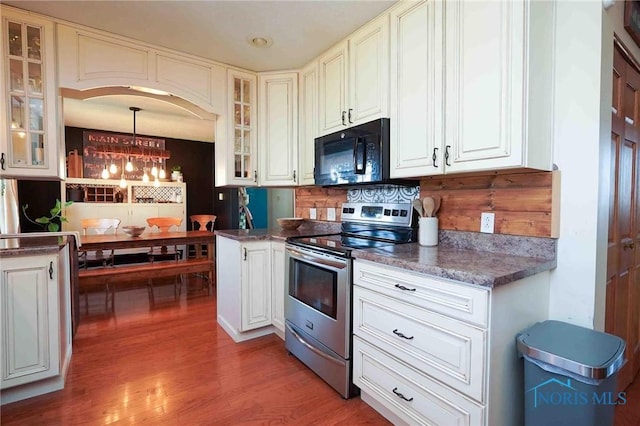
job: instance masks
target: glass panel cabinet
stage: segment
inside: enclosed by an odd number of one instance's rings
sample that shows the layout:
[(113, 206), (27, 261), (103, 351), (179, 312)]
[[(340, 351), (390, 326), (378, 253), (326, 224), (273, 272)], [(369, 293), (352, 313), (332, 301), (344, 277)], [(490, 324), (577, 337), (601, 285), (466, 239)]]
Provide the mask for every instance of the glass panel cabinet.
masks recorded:
[(228, 80), (230, 94), (229, 113), (231, 118), (230, 123), (229, 134), (232, 140), (229, 150), (229, 161), (232, 166), (228, 178), (230, 184), (235, 184), (247, 186), (257, 185), (257, 115), (256, 95), (257, 91), (257, 80), (256, 75), (229, 69)]
[(53, 26), (52, 22), (9, 9), (2, 8), (2, 47), (0, 51), (2, 58), (3, 78), (0, 85), (4, 94), (1, 110), (2, 129), (6, 132), (0, 139), (0, 176), (25, 179), (62, 178), (63, 169), (60, 165), (60, 158), (57, 116), (57, 100), (55, 86), (55, 68)]

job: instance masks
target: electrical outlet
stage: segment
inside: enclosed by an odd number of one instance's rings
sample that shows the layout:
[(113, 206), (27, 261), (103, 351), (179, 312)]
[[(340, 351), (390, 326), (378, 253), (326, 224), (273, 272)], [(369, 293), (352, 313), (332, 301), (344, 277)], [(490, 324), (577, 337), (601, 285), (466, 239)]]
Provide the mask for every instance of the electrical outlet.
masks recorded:
[(316, 220), (317, 218), (317, 212), (316, 208), (310, 208), (309, 215), (311, 220)]
[(331, 221), (335, 221), (336, 219), (336, 209), (334, 208), (327, 208), (327, 220)]
[(495, 214), (493, 213), (488, 213), (484, 212), (482, 213), (481, 214), (481, 221), (480, 232), (485, 233), (493, 233), (494, 231), (494, 222)]

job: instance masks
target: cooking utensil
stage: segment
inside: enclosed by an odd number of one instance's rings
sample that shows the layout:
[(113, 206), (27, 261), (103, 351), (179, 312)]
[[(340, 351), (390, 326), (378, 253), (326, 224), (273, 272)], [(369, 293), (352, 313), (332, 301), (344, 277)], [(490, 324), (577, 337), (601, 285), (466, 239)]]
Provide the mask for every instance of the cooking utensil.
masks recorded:
[(436, 216), (441, 204), (441, 196), (439, 195), (435, 195), (433, 196), (434, 202), (433, 216)]
[(422, 203), (420, 199), (414, 199), (412, 203), (412, 204), (414, 208), (417, 212), (419, 216), (419, 217), (423, 217), (423, 208)]
[(435, 201), (432, 197), (428, 196), (429, 197), (425, 197), (422, 201), (423, 206), (424, 216), (429, 217), (433, 217), (435, 205)]

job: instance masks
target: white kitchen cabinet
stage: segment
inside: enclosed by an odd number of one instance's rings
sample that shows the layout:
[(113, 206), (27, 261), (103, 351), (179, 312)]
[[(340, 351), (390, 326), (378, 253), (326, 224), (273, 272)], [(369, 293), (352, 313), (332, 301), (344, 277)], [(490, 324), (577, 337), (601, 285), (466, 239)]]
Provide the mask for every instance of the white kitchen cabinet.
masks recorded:
[(391, 11), (391, 165), (390, 176), (395, 178), (515, 168), (552, 169), (552, 86), (553, 74), (552, 23), (553, 3), (520, 0), (509, 2), (438, 2), (402, 3)]
[(285, 327), (285, 309), (284, 307), (287, 288), (285, 281), (285, 270), (286, 266), (285, 253), (285, 242), (271, 241), (271, 264), (272, 268), (271, 275), (272, 299), (272, 323), (278, 336), (284, 339)]
[(61, 126), (59, 128), (56, 65), (54, 22), (14, 9), (0, 6), (2, 31), (0, 47), (0, 56), (2, 60), (2, 74), (7, 77), (0, 79), (0, 91), (3, 95), (3, 100), (0, 104), (0, 127), (3, 133), (0, 139), (0, 177), (23, 179), (60, 179), (64, 177), (65, 168), (61, 158), (60, 140)]
[(237, 342), (273, 333), (272, 320), (272, 261), (271, 240), (247, 241), (243, 242), (217, 235), (216, 240), (216, 266), (217, 320), (221, 327)]
[(336, 45), (320, 56), (318, 61), (319, 95), (319, 134), (323, 135), (379, 118), (388, 116), (389, 82), (389, 18), (387, 14), (383, 14), (355, 32), (346, 40)]
[(390, 11), (390, 57), (391, 71), (390, 83), (391, 87), (390, 106), (390, 174), (392, 178), (410, 177), (441, 173), (443, 168), (441, 161), (435, 162), (443, 152), (442, 144), (443, 136), (443, 43), (442, 2), (425, 0), (418, 2), (404, 2)]
[(523, 400), (523, 366), (515, 347), (515, 335), (534, 323), (547, 319), (549, 282), (548, 271), (512, 283), (492, 288), (476, 286), (355, 259), (353, 269), (354, 293), (353, 329), (354, 337), (354, 382), (361, 390), (362, 399), (395, 424), (412, 424), (447, 425), (459, 423), (478, 425), (519, 424), (523, 418), (523, 406), (513, 402)]
[(281, 73), (262, 73), (258, 75), (258, 84), (259, 88), (258, 97), (258, 154), (259, 160), (258, 181), (260, 185), (271, 186), (290, 186), (296, 184), (299, 176), (298, 163), (298, 72), (283, 72)]
[(318, 61), (313, 61), (301, 70), (299, 76), (299, 129), (298, 146), (299, 158), (298, 163), (300, 171), (299, 174), (299, 185), (313, 185), (315, 182), (314, 176), (315, 158), (315, 139), (318, 135)]
[(2, 274), (0, 303), (2, 327), (2, 366), (1, 389), (24, 384), (54, 376), (60, 374), (60, 339), (58, 325), (59, 314), (58, 291), (58, 255), (42, 255), (38, 256), (12, 257), (2, 259), (0, 270)]
[(58, 25), (57, 45), (59, 54), (59, 81), (60, 87), (82, 90), (93, 89), (99, 87), (142, 87), (166, 91), (189, 101), (210, 112), (223, 114), (225, 109), (226, 77), (226, 69), (223, 65), (200, 59), (183, 53), (144, 44), (113, 34), (78, 26)]
[(257, 117), (257, 78), (256, 74), (246, 72), (234, 69), (228, 69), (227, 75), (228, 91), (228, 116), (227, 143), (226, 150), (220, 150), (221, 154), (226, 151), (225, 165), (226, 175), (220, 180), (216, 177), (216, 181), (223, 185), (257, 186), (258, 182), (258, 160), (257, 137), (258, 132)]
[(553, 34), (553, 17), (554, 3), (525, 0), (504, 2), (445, 2), (445, 61), (446, 101), (444, 169), (451, 172), (486, 170), (519, 167), (552, 170)]

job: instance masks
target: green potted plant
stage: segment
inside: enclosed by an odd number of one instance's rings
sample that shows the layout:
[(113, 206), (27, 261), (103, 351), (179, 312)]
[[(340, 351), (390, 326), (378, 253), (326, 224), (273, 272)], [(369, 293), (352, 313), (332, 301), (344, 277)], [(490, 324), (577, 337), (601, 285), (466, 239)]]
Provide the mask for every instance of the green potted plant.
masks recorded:
[(62, 222), (68, 222), (67, 218), (62, 215), (62, 209), (71, 205), (74, 201), (68, 201), (63, 205), (59, 199), (57, 199), (54, 207), (50, 209), (50, 216), (44, 216), (37, 218), (34, 220), (29, 217), (26, 212), (29, 206), (26, 204), (22, 206), (22, 210), (25, 217), (30, 222), (40, 226), (45, 230), (51, 232), (56, 232), (60, 230)]
[(181, 166), (179, 165), (175, 165), (171, 167), (171, 180), (173, 181), (182, 182), (183, 176), (182, 177)]

